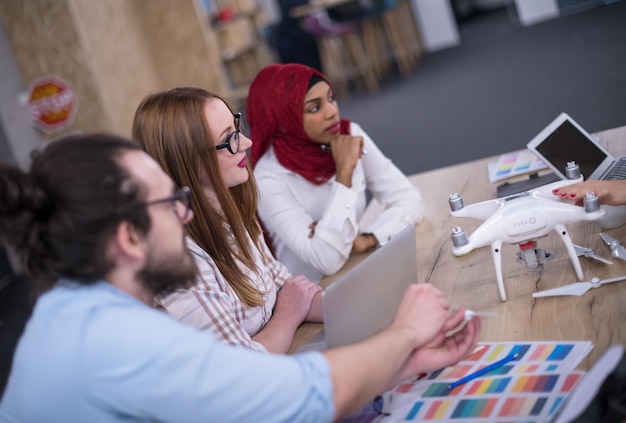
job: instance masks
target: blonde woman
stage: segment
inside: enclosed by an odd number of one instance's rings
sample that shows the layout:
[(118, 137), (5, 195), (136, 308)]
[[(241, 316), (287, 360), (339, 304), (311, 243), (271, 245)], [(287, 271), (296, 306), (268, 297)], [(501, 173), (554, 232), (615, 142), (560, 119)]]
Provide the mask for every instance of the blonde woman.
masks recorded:
[(137, 109), (133, 125), (133, 136), (164, 169), (179, 187), (186, 186), (191, 189), (195, 219), (188, 224), (187, 246), (199, 267), (199, 275), (193, 287), (157, 299), (158, 304), (180, 321), (214, 332), (219, 338), (228, 343), (268, 352), (283, 353), (288, 350), (296, 330), (303, 321), (322, 321), (321, 288), (303, 276), (292, 277), (287, 268), (275, 259), (265, 243), (256, 215), (257, 187), (246, 157), (246, 151), (253, 143), (242, 132), (242, 116), (233, 112), (221, 98), (201, 88), (181, 87), (148, 96)]

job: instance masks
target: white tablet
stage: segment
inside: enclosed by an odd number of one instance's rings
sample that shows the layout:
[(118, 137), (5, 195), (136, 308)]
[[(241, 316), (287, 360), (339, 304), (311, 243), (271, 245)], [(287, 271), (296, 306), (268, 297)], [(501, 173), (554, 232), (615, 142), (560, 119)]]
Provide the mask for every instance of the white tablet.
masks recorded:
[(566, 113), (562, 113), (548, 125), (527, 144), (527, 148), (540, 158), (547, 166), (563, 179), (566, 179), (565, 170), (568, 161), (573, 161), (578, 164), (585, 180), (590, 179), (601, 179), (613, 165), (616, 159), (576, 122)]

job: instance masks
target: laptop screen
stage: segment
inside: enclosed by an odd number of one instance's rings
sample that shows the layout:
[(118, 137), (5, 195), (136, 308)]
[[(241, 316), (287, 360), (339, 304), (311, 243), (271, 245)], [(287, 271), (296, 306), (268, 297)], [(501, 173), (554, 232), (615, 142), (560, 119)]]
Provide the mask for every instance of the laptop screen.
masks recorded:
[(589, 178), (598, 167), (608, 156), (573, 125), (569, 120), (565, 120), (561, 125), (544, 139), (541, 143), (536, 146), (536, 150), (557, 169), (559, 169), (564, 174), (567, 162), (574, 161), (578, 164), (585, 179)]

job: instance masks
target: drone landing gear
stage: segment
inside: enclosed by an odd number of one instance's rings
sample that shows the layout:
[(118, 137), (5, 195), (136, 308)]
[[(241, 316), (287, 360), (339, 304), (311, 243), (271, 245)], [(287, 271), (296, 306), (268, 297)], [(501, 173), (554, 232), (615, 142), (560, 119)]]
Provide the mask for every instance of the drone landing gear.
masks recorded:
[(554, 255), (552, 250), (540, 249), (536, 248), (537, 240), (531, 240), (520, 244), (520, 250), (517, 254), (517, 261), (522, 264), (526, 265), (527, 270), (532, 271), (538, 271), (542, 270), (544, 264), (554, 259)]

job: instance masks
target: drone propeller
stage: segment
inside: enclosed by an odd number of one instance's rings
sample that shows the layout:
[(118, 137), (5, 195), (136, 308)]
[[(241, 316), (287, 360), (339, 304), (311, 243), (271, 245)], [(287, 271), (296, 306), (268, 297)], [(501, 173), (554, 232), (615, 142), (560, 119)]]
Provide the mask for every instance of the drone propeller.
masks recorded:
[(607, 264), (613, 264), (613, 261), (607, 259), (603, 257), (596, 255), (592, 249), (587, 247), (584, 247), (574, 244), (574, 248), (577, 255), (586, 257), (591, 258), (604, 263)]
[(601, 280), (595, 277), (590, 280), (592, 281), (578, 282), (552, 289), (537, 292), (532, 294), (534, 298), (553, 296), (565, 296), (569, 295), (574, 296), (581, 296), (589, 290), (593, 288), (598, 288), (605, 284), (626, 280), (626, 276), (617, 277)]
[(626, 248), (620, 244), (618, 240), (610, 236), (605, 233), (599, 233), (600, 236), (604, 241), (611, 249), (612, 253), (612, 257), (619, 258), (626, 261)]

